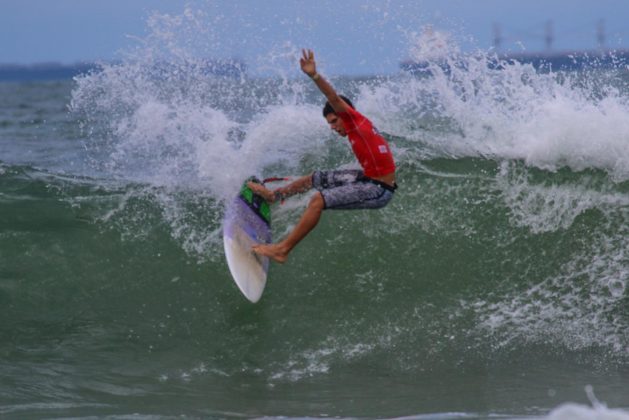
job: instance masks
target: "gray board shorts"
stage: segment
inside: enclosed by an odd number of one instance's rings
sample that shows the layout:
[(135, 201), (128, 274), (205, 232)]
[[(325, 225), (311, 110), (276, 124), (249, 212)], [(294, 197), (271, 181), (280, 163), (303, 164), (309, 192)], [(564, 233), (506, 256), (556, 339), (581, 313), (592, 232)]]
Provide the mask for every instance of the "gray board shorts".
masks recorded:
[(391, 199), (397, 186), (392, 187), (382, 182), (366, 177), (362, 170), (333, 170), (331, 171), (315, 171), (312, 176), (312, 186), (322, 194), (325, 204), (324, 209), (377, 209), (386, 206)]

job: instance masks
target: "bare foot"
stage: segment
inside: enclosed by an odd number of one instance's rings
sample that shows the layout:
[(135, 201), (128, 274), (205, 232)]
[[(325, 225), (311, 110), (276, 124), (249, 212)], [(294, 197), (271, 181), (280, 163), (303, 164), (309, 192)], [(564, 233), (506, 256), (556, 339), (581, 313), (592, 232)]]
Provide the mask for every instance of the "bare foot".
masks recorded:
[(267, 202), (272, 203), (275, 201), (275, 197), (273, 192), (262, 185), (258, 183), (256, 183), (249, 181), (247, 185), (255, 194), (259, 195), (264, 198)]
[(288, 253), (284, 251), (280, 245), (276, 244), (261, 244), (255, 245), (252, 248), (255, 253), (265, 256), (281, 264), (285, 263), (288, 257)]

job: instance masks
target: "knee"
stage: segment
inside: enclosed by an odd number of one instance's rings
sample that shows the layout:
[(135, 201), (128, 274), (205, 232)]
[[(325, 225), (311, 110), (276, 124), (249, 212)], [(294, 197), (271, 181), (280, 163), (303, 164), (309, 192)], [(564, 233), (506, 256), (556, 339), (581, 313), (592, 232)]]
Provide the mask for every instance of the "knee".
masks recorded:
[(321, 193), (320, 192), (316, 192), (313, 196), (310, 201), (309, 206), (310, 207), (319, 211), (323, 210), (325, 206), (325, 202)]

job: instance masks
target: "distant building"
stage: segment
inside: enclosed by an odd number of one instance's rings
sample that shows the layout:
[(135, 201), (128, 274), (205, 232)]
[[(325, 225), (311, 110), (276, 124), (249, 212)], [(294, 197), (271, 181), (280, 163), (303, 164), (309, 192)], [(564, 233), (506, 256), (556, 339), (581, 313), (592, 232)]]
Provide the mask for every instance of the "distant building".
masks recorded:
[(629, 50), (609, 51), (604, 51), (596, 50), (594, 51), (550, 52), (530, 53), (506, 53), (498, 55), (500, 59), (513, 60), (525, 64), (530, 64), (538, 70), (547, 71), (570, 71), (590, 69), (609, 69), (625, 67), (629, 62)]
[[(589, 69), (607, 69), (620, 68), (627, 69), (629, 64), (629, 50), (603, 51), (594, 51), (554, 52), (551, 51), (532, 53), (501, 53), (496, 55), (494, 60), (490, 60), (490, 65), (499, 68), (501, 65), (501, 61), (508, 61), (512, 60), (524, 64), (530, 64), (539, 71), (575, 71)], [(417, 61), (407, 60), (400, 63), (401, 70), (415, 74), (424, 73), (428, 71), (430, 64), (437, 64), (443, 67), (448, 65), (446, 61), (442, 59), (440, 63), (424, 61)], [(456, 62), (464, 63), (466, 60), (461, 60), (455, 57), (448, 57)]]

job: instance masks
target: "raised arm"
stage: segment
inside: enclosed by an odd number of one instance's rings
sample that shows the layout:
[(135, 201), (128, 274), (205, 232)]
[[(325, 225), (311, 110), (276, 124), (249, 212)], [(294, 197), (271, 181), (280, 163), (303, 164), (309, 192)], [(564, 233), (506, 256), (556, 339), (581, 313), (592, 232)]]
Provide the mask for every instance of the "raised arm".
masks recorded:
[(302, 52), (302, 57), (300, 60), (300, 64), (302, 71), (310, 77), (327, 99), (330, 104), (337, 114), (346, 111), (349, 107), (337, 93), (330, 83), (316, 71), (316, 64), (313, 51), (304, 49)]

